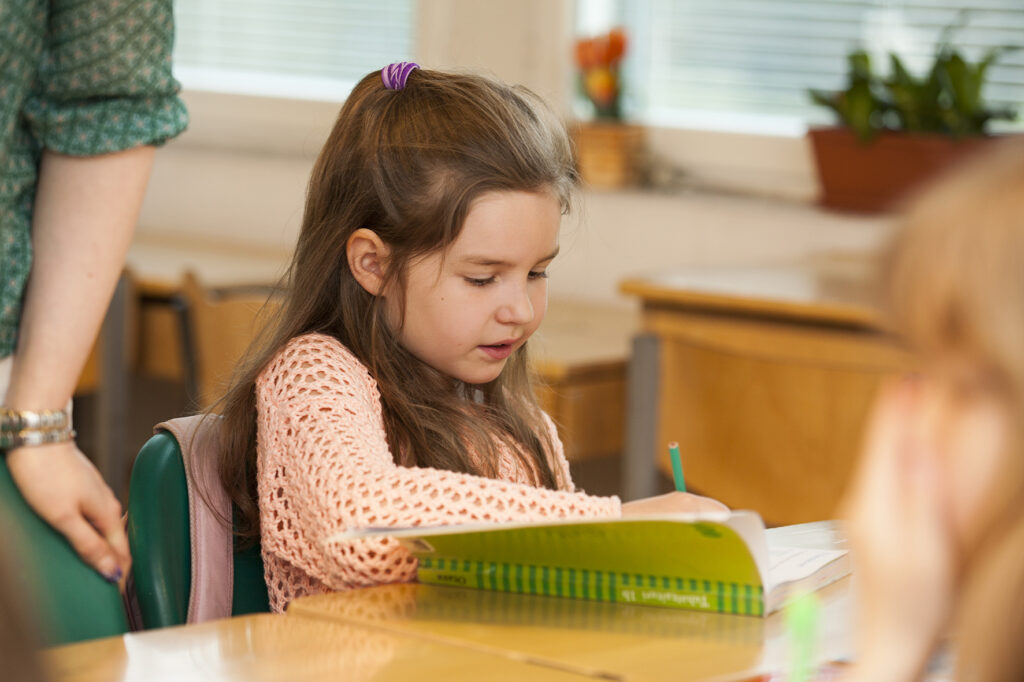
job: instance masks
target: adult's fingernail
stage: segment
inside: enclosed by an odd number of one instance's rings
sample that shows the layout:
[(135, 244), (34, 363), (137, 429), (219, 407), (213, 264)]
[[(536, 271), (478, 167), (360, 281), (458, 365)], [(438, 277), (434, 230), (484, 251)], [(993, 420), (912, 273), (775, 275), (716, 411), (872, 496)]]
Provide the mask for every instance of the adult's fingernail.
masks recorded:
[(123, 575), (122, 569), (118, 567), (114, 569), (114, 570), (104, 574), (103, 576), (106, 581), (112, 584), (118, 583)]

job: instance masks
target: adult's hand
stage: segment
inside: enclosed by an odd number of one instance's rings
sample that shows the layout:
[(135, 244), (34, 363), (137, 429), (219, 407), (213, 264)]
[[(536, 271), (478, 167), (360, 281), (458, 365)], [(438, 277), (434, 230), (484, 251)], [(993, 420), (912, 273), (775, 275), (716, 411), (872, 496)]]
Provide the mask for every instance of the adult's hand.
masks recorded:
[(131, 561), (127, 539), (121, 520), (121, 506), (94, 466), (81, 452), (72, 440), (65, 443), (20, 448), (11, 451), (5, 456), (13, 479), (28, 504), (47, 522), (65, 536), (83, 560), (111, 582), (116, 582), (128, 573)]

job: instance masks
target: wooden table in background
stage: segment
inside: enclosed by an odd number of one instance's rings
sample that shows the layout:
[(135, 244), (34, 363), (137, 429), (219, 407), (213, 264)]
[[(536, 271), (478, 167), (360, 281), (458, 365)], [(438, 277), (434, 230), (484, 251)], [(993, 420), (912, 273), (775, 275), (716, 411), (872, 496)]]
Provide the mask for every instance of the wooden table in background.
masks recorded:
[(468, 647), (463, 647), (356, 625), (280, 615), (263, 614), (243, 616), (196, 625), (168, 628), (56, 647), (42, 652), (53, 682), (177, 682), (199, 680), (206, 682), (291, 682), (299, 680), (310, 682), (394, 682), (410, 680), (441, 680), (459, 682), (480, 680), (562, 682), (587, 679), (581, 674)]
[(627, 367), (632, 338), (639, 328), (640, 316), (633, 310), (601, 304), (554, 299), (550, 301), (546, 319), (530, 342), (530, 355), (534, 369), (540, 380), (538, 396), (541, 405), (556, 422), (568, 459), (572, 462), (602, 457), (621, 456), (625, 441)]
[(693, 269), (627, 280), (620, 289), (643, 300), (643, 332), (635, 339), (630, 370), (628, 431), (623, 476), (627, 500), (654, 493), (656, 467), (671, 473), (667, 442), (680, 442), (687, 483), (692, 489), (719, 498), (731, 507), (756, 509), (769, 524), (787, 524), (833, 518), (858, 451), (865, 417), (880, 382), (910, 366), (908, 357), (886, 333), (874, 307), (872, 260), (865, 257), (822, 256), (802, 263), (767, 267)]

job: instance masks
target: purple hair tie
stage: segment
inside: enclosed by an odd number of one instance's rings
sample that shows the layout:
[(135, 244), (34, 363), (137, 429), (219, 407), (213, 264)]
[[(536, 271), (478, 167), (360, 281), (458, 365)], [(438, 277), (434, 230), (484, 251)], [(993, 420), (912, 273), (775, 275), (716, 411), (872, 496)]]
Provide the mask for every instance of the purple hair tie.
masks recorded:
[(412, 71), (420, 67), (418, 64), (411, 62), (397, 62), (389, 65), (381, 71), (381, 77), (385, 88), (393, 90), (401, 90), (405, 88), (407, 79)]

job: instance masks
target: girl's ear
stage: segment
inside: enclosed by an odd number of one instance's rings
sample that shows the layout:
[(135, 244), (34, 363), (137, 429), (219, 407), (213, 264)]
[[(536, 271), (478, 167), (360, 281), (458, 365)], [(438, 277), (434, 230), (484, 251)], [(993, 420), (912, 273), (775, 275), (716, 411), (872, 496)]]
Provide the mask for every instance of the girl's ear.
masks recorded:
[(365, 228), (360, 228), (351, 234), (346, 243), (346, 253), (349, 266), (354, 277), (367, 292), (375, 296), (381, 295), (390, 249), (384, 241), (372, 230)]

